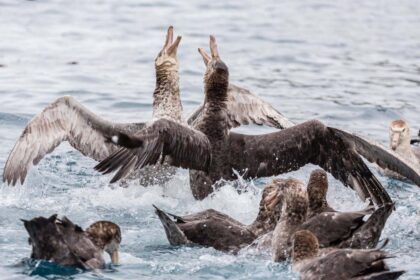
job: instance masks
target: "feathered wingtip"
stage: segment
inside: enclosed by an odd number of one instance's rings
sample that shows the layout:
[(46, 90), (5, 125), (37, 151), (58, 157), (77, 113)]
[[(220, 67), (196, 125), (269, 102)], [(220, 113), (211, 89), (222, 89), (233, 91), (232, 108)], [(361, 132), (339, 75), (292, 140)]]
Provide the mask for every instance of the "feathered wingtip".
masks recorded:
[(143, 146), (143, 141), (140, 139), (135, 138), (128, 135), (124, 133), (118, 133), (117, 135), (113, 135), (110, 137), (106, 137), (106, 142), (115, 144), (116, 145), (130, 149), (139, 148)]

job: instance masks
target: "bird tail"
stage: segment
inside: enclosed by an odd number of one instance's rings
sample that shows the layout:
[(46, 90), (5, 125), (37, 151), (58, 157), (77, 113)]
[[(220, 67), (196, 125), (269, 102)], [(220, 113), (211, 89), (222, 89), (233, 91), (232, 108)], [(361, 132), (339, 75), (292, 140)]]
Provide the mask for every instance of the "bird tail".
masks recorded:
[(158, 216), (165, 230), (166, 235), (168, 240), (171, 245), (178, 245), (187, 244), (191, 243), (180, 228), (179, 227), (176, 222), (171, 219), (168, 213), (165, 212), (158, 208), (157, 206), (153, 205), (154, 209), (155, 207), (155, 212)]

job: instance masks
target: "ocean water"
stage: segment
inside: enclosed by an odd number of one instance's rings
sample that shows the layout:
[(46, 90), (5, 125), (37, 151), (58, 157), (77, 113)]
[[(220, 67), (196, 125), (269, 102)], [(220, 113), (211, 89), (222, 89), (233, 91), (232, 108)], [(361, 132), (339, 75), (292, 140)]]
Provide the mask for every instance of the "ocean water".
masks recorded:
[[(272, 104), (281, 112), (296, 122), (317, 118), (329, 125), (356, 131), (386, 144), (388, 140), (388, 124), (392, 119), (403, 118), (412, 124), (412, 135), (419, 129), (420, 87), (420, 2), (411, 0), (331, 1), (322, 0), (306, 1), (148, 1), (127, 0), (113, 1), (94, 0), (52, 1), (24, 1), (0, 0), (0, 166), (4, 166), (8, 154), (28, 121), (48, 104), (63, 95), (71, 95), (98, 114), (110, 120), (129, 121), (145, 121), (151, 118), (152, 93), (154, 88), (154, 59), (163, 44), (166, 28), (174, 24), (175, 33), (183, 36), (179, 50), (181, 94), (186, 115), (203, 101), (203, 66), (197, 47), (208, 47), (208, 34), (217, 36), (221, 56), (230, 68), (232, 82), (251, 90)], [(288, 265), (272, 263), (268, 254), (248, 252), (232, 255), (201, 247), (173, 247), (168, 244), (162, 226), (153, 211), (152, 203), (178, 214), (190, 213), (209, 208), (220, 210), (245, 223), (250, 223), (256, 216), (262, 187), (270, 178), (241, 183), (247, 191), (238, 194), (230, 184), (202, 202), (195, 201), (189, 191), (188, 172), (181, 169), (170, 182), (162, 186), (145, 187), (133, 185), (125, 188), (108, 185), (109, 176), (101, 176), (92, 169), (95, 163), (64, 143), (30, 172), (24, 185), (13, 187), (0, 183), (0, 279), (186, 279), (242, 279), (297, 278)], [(121, 265), (97, 273), (57, 268), (45, 262), (33, 262), (27, 259), (30, 253), (26, 232), (20, 220), (55, 213), (65, 215), (84, 227), (99, 219), (110, 219), (122, 227)], [(409, 183), (392, 180), (377, 174), (396, 202), (396, 210), (389, 219), (382, 237), (391, 239), (387, 249), (397, 257), (388, 261), (392, 269), (403, 269), (408, 272), (401, 279), (420, 279), (420, 188)], [(330, 177), (329, 199), (332, 205), (341, 210), (359, 209), (364, 206), (351, 191)], [(307, 181), (313, 166), (308, 166), (282, 177), (292, 176)], [(238, 130), (248, 133), (266, 133), (272, 129), (247, 125)]]

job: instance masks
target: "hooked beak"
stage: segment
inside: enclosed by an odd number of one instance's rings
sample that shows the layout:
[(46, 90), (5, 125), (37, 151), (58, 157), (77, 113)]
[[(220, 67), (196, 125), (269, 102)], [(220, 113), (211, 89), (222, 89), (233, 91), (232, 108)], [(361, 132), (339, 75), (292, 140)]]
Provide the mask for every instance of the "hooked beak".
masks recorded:
[(170, 26), (168, 29), (166, 37), (165, 46), (164, 44), (163, 51), (164, 51), (169, 55), (176, 55), (177, 49), (182, 38), (181, 36), (177, 36), (177, 37), (174, 43), (173, 38), (173, 26)]
[(198, 49), (198, 50), (202, 57), (205, 65), (208, 66), (206, 65), (210, 62), (211, 58), (204, 50), (205, 49), (199, 48)]
[(219, 55), (215, 37), (212, 35), (210, 35), (210, 40), (209, 44), (210, 46), (211, 56), (204, 51), (204, 49), (200, 48), (198, 48), (198, 50), (203, 59), (205, 65), (207, 66), (207, 65), (210, 61), (213, 58), (218, 59), (219, 57)]
[(111, 259), (111, 261), (113, 265), (119, 265), (119, 254), (118, 250), (114, 250), (112, 253), (111, 255), (110, 253)]
[(397, 147), (400, 139), (400, 134), (398, 133), (394, 133), (391, 137), (391, 146), (392, 150), (396, 150)]
[(210, 35), (210, 47), (212, 58), (219, 58), (219, 56), (216, 40), (214, 36), (212, 35)]

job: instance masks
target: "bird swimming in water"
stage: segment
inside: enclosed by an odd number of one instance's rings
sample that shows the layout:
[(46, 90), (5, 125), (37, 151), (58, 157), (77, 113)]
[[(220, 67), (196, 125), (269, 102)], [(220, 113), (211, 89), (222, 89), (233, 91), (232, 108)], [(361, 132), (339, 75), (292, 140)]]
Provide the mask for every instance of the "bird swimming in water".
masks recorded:
[(295, 232), (299, 229), (303, 222), (306, 220), (308, 208), (308, 199), (304, 184), (302, 181), (291, 178), (287, 180), (290, 189), (284, 197), (280, 218), (273, 232), (271, 241), (272, 247), (272, 253), (273, 261), (278, 262), (286, 260), (290, 254), (291, 246), (291, 238)]
[[(330, 207), (326, 198), (328, 187), (327, 175), (325, 171), (319, 169), (312, 171), (307, 189), (308, 197), (308, 216), (305, 222), (298, 228), (309, 230), (317, 236), (320, 247), (328, 247), (332, 246), (342, 248), (357, 248), (362, 249), (373, 248), (377, 245), (383, 229), (387, 220), (394, 208), (394, 203), (389, 203), (384, 205), (375, 210), (371, 207), (361, 211), (353, 211), (339, 212)], [(370, 216), (365, 222), (364, 218), (370, 214)]]
[(105, 267), (105, 262), (102, 255), (105, 250), (110, 256), (113, 264), (119, 264), (118, 252), (121, 241), (121, 232), (119, 226), (109, 221), (99, 221), (93, 224), (84, 231), (81, 227), (73, 223), (67, 218), (58, 219), (56, 214), (48, 218), (42, 217), (37, 217), (30, 220), (22, 220), (29, 235), (29, 242), (32, 247), (31, 258), (51, 261), (63, 266), (69, 266), (84, 269), (100, 269)]
[(214, 190), (215, 183), (221, 180), (234, 180), (238, 178), (234, 170), (242, 173), (244, 178), (254, 178), (272, 176), (296, 170), (310, 162), (318, 165), (330, 173), (345, 185), (353, 188), (362, 199), (371, 198), (375, 204), (380, 205), (391, 202), (389, 195), (363, 161), (361, 155), (384, 166), (396, 170), (410, 178), (420, 186), (420, 171), (412, 167), (409, 162), (362, 139), (338, 129), (326, 126), (317, 120), (308, 121), (277, 132), (259, 135), (245, 135), (229, 131), (233, 125), (228, 116), (228, 109), (226, 104), (229, 81), (228, 67), (220, 58), (215, 39), (212, 35), (210, 41), (211, 56), (201, 49), (199, 51), (207, 65), (204, 81), (205, 99), (202, 113), (193, 123), (193, 127), (188, 127), (169, 120), (158, 120), (148, 127), (129, 134), (119, 133), (112, 138), (114, 143), (124, 147), (97, 165), (95, 169), (103, 173), (116, 172), (112, 181), (119, 180), (133, 169), (140, 169), (148, 165), (156, 164), (160, 157), (171, 156), (171, 165), (190, 169), (190, 186), (195, 199), (203, 199)]
[(293, 240), (292, 251), (292, 262), (293, 270), (299, 274), (301, 280), (322, 280), (345, 279), (368, 280), (366, 279), (377, 280), (390, 280), (399, 278), (405, 271), (390, 271), (384, 260), (392, 256), (380, 249), (334, 249), (324, 252), (319, 247), (317, 238), (310, 231), (302, 230), (295, 233)]
[[(273, 232), (265, 235), (255, 241), (252, 247), (260, 249), (271, 249), (274, 261), (284, 261), (290, 256), (291, 244), (293, 235), (296, 231), (304, 229), (309, 230), (316, 235), (319, 240), (320, 247), (357, 248), (372, 248), (376, 246), (378, 242), (386, 222), (394, 207), (394, 204), (387, 204), (374, 211), (373, 207), (360, 211), (338, 212), (329, 207), (326, 200), (327, 188), (326, 172), (318, 169), (312, 172), (306, 190), (303, 182), (292, 178), (287, 179), (282, 194), (283, 206), (279, 220)], [(370, 214), (370, 216), (365, 222), (364, 218)], [(312, 216), (308, 215), (312, 212)]]
[[(309, 216), (311, 205), (328, 205), (326, 201), (326, 174), (324, 171), (316, 170), (311, 173), (307, 191), (303, 182), (294, 178), (283, 179), (283, 184), (280, 192), (277, 193), (282, 208), (279, 220), (273, 232), (269, 232), (254, 241), (249, 248), (256, 248), (259, 250), (271, 250), (274, 261), (284, 261), (290, 256), (292, 240), (293, 235), (296, 231), (304, 229), (309, 230), (316, 235), (322, 248), (329, 247), (363, 249), (376, 247), (383, 229), (388, 218), (394, 208), (394, 204), (387, 204), (378, 208), (376, 211), (371, 207), (362, 211), (338, 212), (328, 207), (324, 208), (325, 211), (312, 212), (313, 216)], [(365, 222), (364, 218), (370, 214), (370, 216)], [(318, 202), (312, 202), (309, 200), (318, 200)], [(315, 207), (316, 211), (321, 208)]]
[[(412, 141), (410, 133), (410, 128), (407, 122), (403, 120), (395, 120), (390, 123), (389, 130), (390, 148), (402, 157), (409, 161), (413, 163), (413, 165), (420, 169), (420, 147), (412, 146), (416, 141)], [(400, 174), (390, 170), (384, 168), (384, 174), (390, 177), (398, 179), (405, 179)]]
[(280, 212), (281, 206), (283, 189), (286, 185), (284, 179), (275, 179), (270, 183), (265, 186), (259, 208), (259, 212), (254, 222), (249, 225), (245, 225), (223, 213), (212, 209), (205, 210), (197, 213), (184, 216), (177, 216), (163, 211), (155, 206), (156, 212), (160, 219), (165, 230), (166, 235), (171, 245), (191, 244), (195, 244), (212, 247), (218, 250), (235, 253), (245, 246), (249, 245), (258, 237), (268, 232), (273, 230), (280, 216)]
[[(3, 180), (9, 184), (14, 185), (18, 182), (23, 183), (29, 170), (33, 165), (37, 165), (47, 154), (52, 152), (57, 146), (66, 141), (74, 148), (86, 156), (98, 161), (102, 160), (119, 149), (109, 141), (117, 132), (130, 133), (147, 126), (147, 123), (117, 123), (105, 120), (92, 112), (70, 96), (64, 96), (49, 105), (29, 122), (12, 150), (4, 167)], [(181, 40), (181, 35), (174, 40), (172, 25), (167, 30), (165, 43), (155, 60), (156, 85), (153, 95), (153, 121), (162, 118), (169, 119), (175, 122), (184, 122), (182, 115), (183, 111), (180, 95), (179, 82), (179, 62), (177, 56), (177, 50)], [(269, 104), (247, 90), (231, 83), (228, 88), (228, 98), (227, 102), (230, 122), (236, 126), (253, 123), (259, 125), (265, 125), (281, 129), (292, 126), (294, 124), (286, 118)], [(147, 167), (142, 171), (138, 171), (125, 175), (131, 180), (138, 180), (141, 185), (157, 184), (165, 182), (171, 178), (176, 169), (164, 163), (155, 167)], [(189, 117), (188, 123), (192, 123), (201, 116), (203, 109), (203, 104)]]

